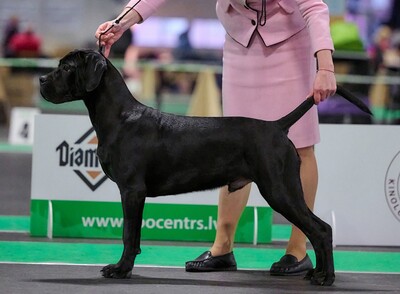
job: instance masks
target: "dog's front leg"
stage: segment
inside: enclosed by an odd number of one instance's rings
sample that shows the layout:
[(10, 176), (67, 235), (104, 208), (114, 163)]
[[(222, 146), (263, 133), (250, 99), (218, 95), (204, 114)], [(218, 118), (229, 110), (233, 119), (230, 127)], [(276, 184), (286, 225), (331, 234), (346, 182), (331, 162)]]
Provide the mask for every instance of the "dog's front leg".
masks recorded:
[(140, 193), (136, 191), (129, 190), (125, 191), (121, 191), (122, 205), (124, 218), (123, 231), (123, 241), (124, 249), (121, 258), (117, 264), (111, 264), (106, 266), (101, 270), (104, 277), (109, 278), (118, 278), (116, 279), (130, 278), (135, 259), (137, 254), (140, 254), (140, 238), (142, 218), (145, 200), (145, 193)]

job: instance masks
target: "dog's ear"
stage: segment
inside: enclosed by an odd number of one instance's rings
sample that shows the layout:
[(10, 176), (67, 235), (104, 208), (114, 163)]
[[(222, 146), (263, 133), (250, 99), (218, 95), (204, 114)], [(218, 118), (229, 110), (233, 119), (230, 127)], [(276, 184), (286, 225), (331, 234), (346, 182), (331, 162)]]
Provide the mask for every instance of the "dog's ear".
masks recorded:
[(102, 78), (104, 72), (107, 68), (107, 64), (105, 59), (102, 55), (97, 53), (98, 52), (92, 52), (94, 53), (90, 53), (85, 56), (85, 63), (86, 67), (85, 72), (85, 80), (86, 78), (85, 88), (87, 92), (90, 92), (97, 88)]

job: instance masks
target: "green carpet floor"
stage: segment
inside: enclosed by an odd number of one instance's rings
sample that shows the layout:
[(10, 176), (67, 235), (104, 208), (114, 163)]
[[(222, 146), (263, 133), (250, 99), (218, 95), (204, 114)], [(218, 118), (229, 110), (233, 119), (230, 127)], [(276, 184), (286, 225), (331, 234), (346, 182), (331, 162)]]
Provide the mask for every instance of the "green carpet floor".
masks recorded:
[(21, 233), (25, 232), (29, 232), (30, 226), (30, 217), (28, 216), (0, 216), (0, 232), (21, 232)]
[[(23, 263), (56, 263), (79, 264), (101, 264), (114, 263), (119, 259), (122, 249), (122, 244), (87, 243), (65, 242), (47, 241), (43, 238), (43, 242), (0, 241), (0, 262)], [(391, 273), (400, 273), (400, 252), (392, 252), (335, 250), (334, 255), (336, 271), (364, 272)], [(209, 248), (195, 245), (182, 242), (175, 246), (157, 245), (142, 245), (142, 254), (137, 257), (136, 264), (141, 265), (177, 267), (183, 267), (185, 261), (191, 259)], [(267, 270), (270, 265), (284, 254), (284, 249), (262, 248), (255, 246), (248, 246), (235, 248), (235, 255), (240, 269), (254, 269)], [(29, 233), (29, 216), (0, 216), (0, 232), (12, 232)], [(272, 240), (287, 240), (290, 232), (290, 225), (273, 225)], [(309, 254), (312, 260), (315, 261), (314, 251), (310, 250)]]
[[(119, 258), (122, 251), (122, 245), (116, 244), (96, 244), (74, 243), (48, 242), (24, 242), (4, 241), (0, 243), (0, 262), (41, 263), (93, 264), (100, 264), (115, 263)], [(334, 254), (336, 271), (366, 272), (389, 273), (400, 273), (400, 252), (337, 251)], [(136, 264), (141, 265), (176, 267), (183, 267), (184, 263), (208, 249), (209, 247), (187, 246), (182, 242), (182, 246), (142, 245), (142, 254), (137, 257)], [(235, 254), (238, 264), (241, 269), (256, 269), (265, 270), (284, 253), (284, 249), (250, 248), (246, 248), (241, 247), (235, 249)], [(310, 259), (315, 260), (313, 252), (309, 251)]]
[(9, 144), (9, 143), (4, 141), (0, 141), (0, 152), (13, 153), (32, 153), (32, 146), (28, 145), (15, 145)]

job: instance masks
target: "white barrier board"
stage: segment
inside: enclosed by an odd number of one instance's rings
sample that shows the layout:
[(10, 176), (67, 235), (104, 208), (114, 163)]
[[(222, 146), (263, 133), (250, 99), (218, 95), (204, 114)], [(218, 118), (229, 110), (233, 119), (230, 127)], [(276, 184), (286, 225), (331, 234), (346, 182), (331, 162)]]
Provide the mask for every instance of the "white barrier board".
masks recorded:
[[(123, 220), (119, 192), (115, 183), (107, 179), (101, 168), (96, 155), (97, 138), (87, 116), (55, 115), (39, 115), (35, 121), (35, 137), (33, 149), (31, 210), (31, 236), (86, 238), (121, 238)], [(147, 204), (143, 216), (142, 237), (147, 240), (204, 241), (210, 242), (214, 240), (217, 215), (218, 190), (214, 190), (175, 196), (147, 198)], [(255, 195), (258, 189), (253, 189), (249, 205), (245, 210), (238, 225), (235, 241), (254, 244), (271, 242), (272, 211), (260, 197)], [(169, 223), (175, 224), (172, 228)]]
[[(37, 116), (35, 120), (35, 139), (33, 149), (32, 199), (67, 200), (96, 201), (103, 201), (120, 202), (120, 196), (116, 184), (109, 180), (102, 171), (95, 155), (97, 144), (97, 138), (88, 117), (84, 115), (57, 115), (43, 114)], [(213, 190), (166, 197), (147, 198), (145, 202), (154, 203), (204, 204), (218, 204), (218, 190)], [(269, 206), (259, 194), (258, 188), (254, 184), (249, 201), (249, 205), (256, 206)]]
[[(400, 246), (400, 186), (399, 182), (400, 170), (400, 126), (348, 125), (321, 125), (322, 142), (315, 147), (319, 166), (319, 183), (318, 194), (315, 208), (316, 214), (333, 226), (335, 233), (334, 240), (337, 245), (367, 245)], [(105, 177), (95, 156), (97, 139), (87, 116), (55, 115), (37, 115), (35, 121), (35, 133), (32, 180), (32, 199), (69, 200), (119, 202), (120, 198), (116, 185)], [(218, 204), (218, 190), (166, 197), (148, 198), (146, 202), (161, 203), (202, 204)], [(261, 206), (267, 205), (259, 194), (258, 189), (254, 186), (248, 205)]]
[(316, 146), (316, 151), (319, 168), (319, 186), (315, 209), (316, 214), (334, 226), (335, 235), (334, 240), (337, 245), (343, 245), (400, 246), (400, 185), (399, 181), (400, 171), (400, 126), (368, 125), (321, 125), (321, 143)]

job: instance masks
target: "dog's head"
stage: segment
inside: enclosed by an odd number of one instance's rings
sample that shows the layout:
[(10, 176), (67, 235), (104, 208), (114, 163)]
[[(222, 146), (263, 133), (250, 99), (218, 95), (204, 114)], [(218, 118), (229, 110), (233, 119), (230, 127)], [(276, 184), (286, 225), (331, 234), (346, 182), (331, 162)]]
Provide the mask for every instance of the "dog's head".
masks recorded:
[(107, 68), (106, 58), (99, 53), (93, 50), (76, 50), (69, 53), (61, 59), (57, 68), (48, 74), (40, 77), (40, 91), (42, 96), (49, 101), (57, 104), (75, 100), (83, 99), (87, 94), (97, 88), (101, 81), (104, 72)]

